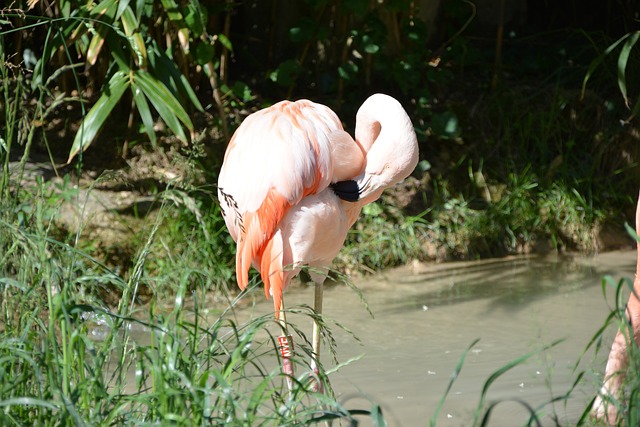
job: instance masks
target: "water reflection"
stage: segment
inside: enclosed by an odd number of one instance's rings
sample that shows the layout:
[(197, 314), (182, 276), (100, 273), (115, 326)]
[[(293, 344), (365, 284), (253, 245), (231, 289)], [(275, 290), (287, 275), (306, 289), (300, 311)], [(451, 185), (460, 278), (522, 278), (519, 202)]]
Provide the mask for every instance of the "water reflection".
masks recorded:
[[(470, 424), (484, 383), (491, 374), (512, 360), (560, 339), (565, 341), (551, 349), (542, 351), (501, 377), (491, 386), (488, 401), (519, 399), (535, 408), (567, 392), (582, 369), (587, 371), (585, 379), (568, 401), (546, 406), (545, 425), (574, 425), (598, 386), (599, 372), (603, 370), (606, 349), (595, 357), (591, 351), (580, 359), (589, 340), (604, 323), (610, 309), (602, 295), (601, 276), (632, 277), (635, 266), (635, 252), (615, 252), (593, 257), (564, 256), (542, 257), (523, 257), (475, 262), (455, 263), (400, 269), (359, 283), (376, 318), (371, 318), (356, 295), (344, 286), (330, 287), (325, 294), (325, 315), (352, 330), (361, 341), (361, 345), (348, 334), (335, 330), (341, 361), (362, 354), (361, 360), (341, 370), (331, 378), (335, 391), (354, 406), (362, 394), (381, 403), (390, 426), (427, 426), (463, 351), (476, 339), (481, 339), (469, 354), (438, 419), (438, 426), (464, 426)], [(489, 425), (496, 426), (522, 425), (528, 419), (522, 405), (507, 402), (499, 404)], [(298, 287), (289, 291), (287, 304), (310, 304), (312, 293)], [(269, 310), (267, 302), (257, 304), (256, 311)]]
[[(415, 297), (416, 307), (448, 305), (482, 299), (492, 299), (495, 306), (516, 306), (561, 291), (581, 288), (587, 286), (596, 286), (599, 282), (592, 280), (597, 271), (594, 265), (575, 263), (571, 257), (542, 258), (538, 257), (493, 261), (489, 262), (467, 263), (463, 266), (457, 266), (450, 271), (425, 272), (414, 276), (408, 281), (399, 281), (400, 285), (410, 283), (415, 286), (421, 283), (431, 288)], [(405, 310), (400, 305), (397, 310)]]

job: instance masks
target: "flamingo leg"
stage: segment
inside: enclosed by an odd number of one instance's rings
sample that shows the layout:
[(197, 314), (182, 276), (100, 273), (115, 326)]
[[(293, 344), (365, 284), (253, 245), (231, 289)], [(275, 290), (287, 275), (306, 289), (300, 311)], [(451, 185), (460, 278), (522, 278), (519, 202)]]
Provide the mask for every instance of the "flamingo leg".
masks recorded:
[[(320, 349), (321, 337), (318, 317), (314, 318), (312, 342), (313, 349), (312, 350), (312, 355), (311, 366), (314, 377), (314, 382), (311, 387), (313, 391), (322, 391), (322, 387), (319, 376), (319, 371), (318, 364), (319, 366)], [(323, 280), (315, 282), (314, 302), (314, 309), (316, 316), (322, 315), (323, 291), (323, 287), (324, 277)]]
[(286, 379), (289, 392), (291, 393), (293, 389), (294, 367), (291, 359), (293, 355), (293, 343), (292, 336), (288, 334), (288, 330), (286, 321), (286, 317), (284, 309), (284, 302), (281, 302), (279, 310), (276, 313), (276, 318), (282, 329), (284, 335), (279, 336), (278, 339), (280, 353), (282, 360), (282, 371), (287, 376)]

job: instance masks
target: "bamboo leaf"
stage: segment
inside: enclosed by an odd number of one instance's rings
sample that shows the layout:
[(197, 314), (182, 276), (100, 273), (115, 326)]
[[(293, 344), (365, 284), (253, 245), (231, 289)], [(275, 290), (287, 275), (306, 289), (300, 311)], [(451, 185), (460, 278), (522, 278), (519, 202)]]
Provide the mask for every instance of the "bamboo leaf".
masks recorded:
[(125, 33), (131, 46), (132, 50), (136, 53), (138, 65), (142, 68), (146, 68), (147, 64), (147, 53), (145, 44), (138, 30), (139, 23), (131, 7), (127, 6), (123, 11), (121, 18)]
[(630, 52), (638, 40), (640, 36), (640, 30), (630, 34), (622, 48), (618, 58), (618, 85), (624, 100), (627, 108), (630, 108), (629, 101), (627, 93), (626, 80), (626, 69)]
[(90, 9), (90, 15), (93, 17), (101, 17), (103, 16), (108, 18), (107, 22), (108, 21), (113, 22), (118, 9), (118, 0), (104, 0), (98, 4), (94, 7)]
[(99, 25), (92, 38), (87, 51), (87, 62), (91, 65), (95, 65), (100, 52), (101, 51), (105, 41), (105, 35), (107, 31), (107, 27), (103, 25)]
[(161, 2), (167, 15), (172, 22), (178, 22), (183, 21), (183, 17), (179, 10), (177, 3), (173, 0), (161, 0)]
[(207, 13), (206, 9), (201, 6), (199, 0), (193, 0), (188, 3), (184, 17), (185, 22), (192, 33), (194, 39), (199, 38), (205, 31), (207, 19)]
[(177, 93), (186, 95), (197, 110), (202, 112), (204, 110), (197, 96), (191, 86), (186, 76), (180, 72), (175, 63), (163, 52), (154, 43), (152, 53), (149, 57), (150, 68), (152, 68), (151, 72), (161, 80), (167, 87), (171, 87)]
[(217, 37), (218, 41), (228, 50), (233, 53), (233, 47), (231, 41), (226, 35), (222, 34), (218, 34)]
[(619, 39), (608, 47), (605, 51), (592, 61), (586, 74), (583, 81), (581, 92), (581, 96), (583, 99), (585, 92), (587, 83), (593, 73), (609, 54), (621, 43), (630, 35), (628, 34)]
[(181, 122), (190, 130), (193, 130), (193, 125), (187, 113), (180, 103), (164, 84), (147, 72), (141, 70), (134, 72), (134, 78), (145, 95), (156, 109), (163, 120), (179, 139), (187, 142), (187, 138), (182, 127)]
[(84, 118), (76, 135), (71, 149), (69, 154), (68, 163), (81, 151), (84, 151), (91, 144), (125, 91), (129, 86), (130, 82), (127, 74), (121, 71), (117, 71), (110, 79), (107, 90), (104, 91), (98, 100)]
[(120, 19), (123, 14), (124, 13), (125, 13), (127, 9), (130, 9), (129, 5), (130, 1), (131, 0), (119, 0), (117, 9), (116, 14), (114, 19), (116, 20)]
[(132, 83), (132, 90), (135, 103), (141, 118), (147, 134), (151, 142), (154, 147), (156, 146), (156, 135), (154, 129), (154, 125), (153, 120), (150, 109), (145, 96), (142, 90), (134, 80)]
[(185, 53), (189, 53), (189, 31), (188, 27), (180, 10), (177, 4), (174, 0), (160, 0), (163, 6), (167, 15), (172, 23), (177, 27), (178, 31), (178, 37), (181, 47)]
[(635, 117), (640, 113), (640, 98), (639, 96), (635, 104), (632, 109), (630, 116), (626, 119), (627, 124), (628, 123)]

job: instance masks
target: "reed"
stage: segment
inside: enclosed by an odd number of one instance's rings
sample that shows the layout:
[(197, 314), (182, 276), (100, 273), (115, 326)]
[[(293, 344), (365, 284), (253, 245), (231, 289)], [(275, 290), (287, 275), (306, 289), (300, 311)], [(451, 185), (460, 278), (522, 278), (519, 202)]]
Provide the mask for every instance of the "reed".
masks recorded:
[[(72, 246), (52, 239), (37, 228), (23, 227), (7, 219), (7, 212), (3, 211), (0, 237), (2, 273), (0, 277), (2, 325), (0, 344), (0, 425), (140, 425), (168, 422), (177, 425), (308, 425), (335, 419), (350, 419), (353, 415), (332, 394), (329, 382), (325, 383), (326, 394), (312, 393), (304, 376), (295, 382), (293, 393), (289, 394), (277, 358), (275, 332), (279, 332), (271, 314), (239, 322), (233, 309), (244, 294), (230, 302), (228, 308), (213, 316), (206, 309), (205, 295), (210, 286), (203, 271), (184, 269), (175, 277), (173, 302), (166, 308), (153, 303), (142, 306), (136, 303), (136, 293), (142, 284), (156, 279), (145, 274), (145, 263), (163, 218), (162, 213), (158, 216), (136, 258), (130, 276), (126, 279)], [(311, 370), (306, 363), (310, 349), (309, 339), (295, 327), (299, 346), (298, 373)], [(121, 294), (117, 308), (107, 306), (93, 287)], [(42, 220), (43, 205), (35, 202), (34, 221)], [(324, 324), (323, 334), (330, 338), (331, 330)], [(311, 310), (297, 309), (301, 313), (312, 316)], [(354, 411), (359, 414), (368, 413), (369, 409)], [(374, 403), (372, 411), (379, 416)]]

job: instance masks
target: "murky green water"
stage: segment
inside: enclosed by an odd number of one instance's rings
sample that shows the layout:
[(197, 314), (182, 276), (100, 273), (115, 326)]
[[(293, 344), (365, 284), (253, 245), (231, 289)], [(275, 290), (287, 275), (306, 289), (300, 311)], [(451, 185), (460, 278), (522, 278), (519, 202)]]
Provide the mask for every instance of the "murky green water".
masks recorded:
[[(371, 400), (380, 404), (389, 427), (428, 426), (464, 351), (478, 338), (478, 343), (472, 347), (437, 419), (437, 426), (471, 426), (483, 386), (492, 374), (520, 356), (540, 350), (526, 361), (498, 378), (489, 389), (486, 402), (498, 402), (488, 425), (509, 427), (527, 424), (528, 416), (526, 405), (534, 409), (544, 404), (542, 425), (574, 425), (599, 387), (600, 377), (615, 329), (606, 330), (603, 348), (598, 354), (584, 349), (605, 322), (616, 293), (612, 286), (604, 299), (601, 283), (602, 276), (633, 277), (635, 270), (635, 251), (605, 253), (596, 257), (566, 256), (528, 257), (407, 267), (357, 281), (374, 316), (370, 316), (358, 295), (344, 285), (326, 286), (324, 298), (324, 314), (329, 323), (336, 322), (348, 329), (360, 340), (334, 325), (331, 330), (336, 340), (339, 363), (361, 357), (329, 376), (334, 390), (348, 409), (369, 409)], [(260, 288), (246, 298), (234, 315), (240, 324), (252, 316), (272, 314), (273, 307)], [(286, 292), (286, 306), (312, 305), (313, 290), (305, 285), (293, 284)], [(311, 321), (306, 317), (290, 313), (288, 320), (311, 334)], [(569, 391), (581, 371), (587, 372), (568, 400), (545, 404)], [(327, 370), (334, 365), (325, 347), (322, 359)], [(560, 339), (565, 340), (551, 349), (539, 350)], [(370, 426), (372, 421), (363, 417), (360, 426)], [(274, 355), (272, 368), (277, 369), (277, 361)], [(274, 323), (272, 333), (279, 334)], [(143, 341), (147, 333), (140, 332)]]
[[(476, 338), (481, 339), (471, 350), (438, 418), (438, 426), (470, 426), (484, 383), (491, 374), (513, 360), (560, 339), (565, 341), (550, 349), (540, 352), (496, 380), (490, 388), (487, 397), (488, 402), (498, 401), (489, 426), (514, 426), (526, 423), (527, 415), (521, 401), (534, 408), (570, 390), (579, 371), (588, 370), (585, 378), (568, 401), (545, 406), (544, 425), (556, 425), (552, 418), (557, 416), (563, 425), (573, 425), (597, 390), (599, 378), (591, 370), (602, 370), (613, 330), (607, 332), (607, 348), (594, 357), (593, 351), (582, 355), (588, 342), (605, 321), (610, 309), (602, 294), (601, 277), (605, 275), (634, 277), (635, 251), (606, 253), (596, 257), (557, 256), (507, 259), (445, 264), (396, 270), (358, 283), (375, 317), (371, 318), (355, 293), (344, 286), (328, 287), (325, 293), (325, 315), (350, 329), (361, 340), (360, 344), (344, 331), (334, 330), (338, 343), (338, 356), (341, 362), (358, 355), (363, 358), (331, 376), (333, 388), (349, 408), (368, 408), (364, 395), (381, 404), (389, 426), (427, 426), (462, 354)], [(313, 292), (300, 286), (293, 286), (287, 293), (287, 305), (312, 304)], [(257, 295), (256, 313), (267, 312), (272, 306)]]

